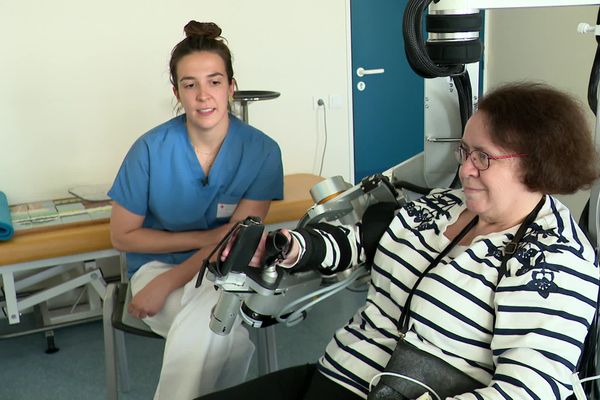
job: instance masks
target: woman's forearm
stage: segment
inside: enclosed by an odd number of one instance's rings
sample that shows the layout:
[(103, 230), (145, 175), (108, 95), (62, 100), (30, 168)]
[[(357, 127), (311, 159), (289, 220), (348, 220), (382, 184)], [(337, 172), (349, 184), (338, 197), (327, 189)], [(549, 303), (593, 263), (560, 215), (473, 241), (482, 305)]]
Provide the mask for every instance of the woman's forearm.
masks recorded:
[(201, 269), (203, 261), (211, 252), (212, 248), (206, 247), (197, 252), (182, 263), (172, 268), (164, 274), (164, 277), (169, 286), (171, 291), (183, 286), (188, 282), (200, 271), (200, 274), (205, 273)]
[(181, 252), (195, 250), (210, 246), (218, 242), (227, 232), (230, 228), (232, 224), (227, 224), (216, 228), (202, 231), (172, 232), (163, 231), (146, 228), (139, 228), (126, 232), (122, 232), (118, 234), (111, 232), (111, 240), (114, 247), (119, 250), (127, 252), (154, 253), (162, 253)]
[(341, 271), (353, 265), (358, 261), (364, 260), (364, 256), (360, 239), (358, 232), (358, 226), (336, 226), (328, 224), (320, 224), (316, 226), (309, 226), (295, 230), (293, 235), (295, 238), (294, 243), (297, 247), (294, 251), (296, 258), (301, 257), (294, 263), (294, 267), (299, 270), (303, 270), (307, 268), (316, 268), (324, 273), (333, 273)]

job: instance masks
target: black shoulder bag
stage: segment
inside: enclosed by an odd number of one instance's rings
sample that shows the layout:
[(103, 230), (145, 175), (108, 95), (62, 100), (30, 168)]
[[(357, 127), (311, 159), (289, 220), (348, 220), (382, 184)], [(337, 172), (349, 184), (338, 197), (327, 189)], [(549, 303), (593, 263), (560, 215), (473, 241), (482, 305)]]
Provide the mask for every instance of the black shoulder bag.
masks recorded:
[[(410, 316), (410, 304), (417, 287), (421, 281), (476, 224), (479, 216), (475, 216), (465, 227), (422, 273), (409, 293), (399, 322), (400, 338), (392, 355), (383, 373), (391, 373), (405, 376), (411, 379), (402, 378), (390, 375), (383, 375), (378, 383), (368, 395), (368, 400), (408, 400), (417, 398), (426, 392), (435, 393), (442, 399), (473, 391), (484, 386), (484, 385), (443, 360), (412, 345), (404, 340), (408, 328)], [(527, 228), (535, 219), (545, 200), (545, 195), (536, 206), (521, 225), (512, 240), (505, 246), (502, 260), (498, 275), (498, 282), (506, 273), (506, 263), (514, 254)]]

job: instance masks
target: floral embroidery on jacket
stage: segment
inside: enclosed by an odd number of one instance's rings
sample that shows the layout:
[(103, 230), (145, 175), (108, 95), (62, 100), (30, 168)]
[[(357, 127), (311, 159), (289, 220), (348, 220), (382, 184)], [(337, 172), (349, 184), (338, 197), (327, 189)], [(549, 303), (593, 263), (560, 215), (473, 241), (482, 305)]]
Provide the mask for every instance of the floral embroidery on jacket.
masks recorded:
[(528, 233), (523, 239), (514, 256), (522, 266), (516, 271), (516, 275), (520, 276), (531, 272), (531, 281), (527, 283), (527, 287), (538, 292), (541, 297), (547, 298), (551, 292), (557, 292), (558, 288), (555, 282), (555, 273), (559, 273), (559, 270), (546, 262), (545, 252), (554, 253), (562, 253), (561, 249), (557, 247), (547, 246), (544, 249), (540, 248), (540, 239), (552, 236), (557, 238), (557, 243), (564, 243), (566, 240), (559, 232), (543, 229), (538, 225), (533, 223)]
[(414, 222), (418, 223), (416, 229), (421, 232), (423, 231), (432, 229), (437, 234), (441, 234), (437, 222), (442, 216), (449, 218), (450, 215), (449, 210), (458, 204), (462, 204), (461, 199), (452, 195), (451, 195), (446, 191), (431, 195), (426, 198), (407, 205), (405, 207), (409, 217), (412, 217)]

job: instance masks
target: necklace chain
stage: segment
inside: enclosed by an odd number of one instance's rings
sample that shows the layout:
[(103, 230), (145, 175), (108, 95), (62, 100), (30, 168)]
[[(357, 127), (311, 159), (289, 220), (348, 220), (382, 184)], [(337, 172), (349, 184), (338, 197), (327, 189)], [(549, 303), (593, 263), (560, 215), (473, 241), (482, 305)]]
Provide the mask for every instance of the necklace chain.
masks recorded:
[(200, 154), (206, 156), (214, 156), (217, 152), (218, 151), (213, 151), (207, 152), (201, 151), (200, 148), (194, 145), (193, 146), (194, 150), (196, 154)]

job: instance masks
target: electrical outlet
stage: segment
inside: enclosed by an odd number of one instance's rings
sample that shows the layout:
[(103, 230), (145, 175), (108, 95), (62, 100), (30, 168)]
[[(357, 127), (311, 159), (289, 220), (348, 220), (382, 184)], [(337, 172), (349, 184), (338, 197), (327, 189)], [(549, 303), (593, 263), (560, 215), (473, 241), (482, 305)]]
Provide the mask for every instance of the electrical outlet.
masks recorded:
[[(327, 106), (326, 97), (324, 96), (314, 96), (313, 99), (313, 109), (316, 110), (320, 107), (325, 107)], [(319, 100), (322, 100), (323, 104), (321, 105), (319, 104)]]

